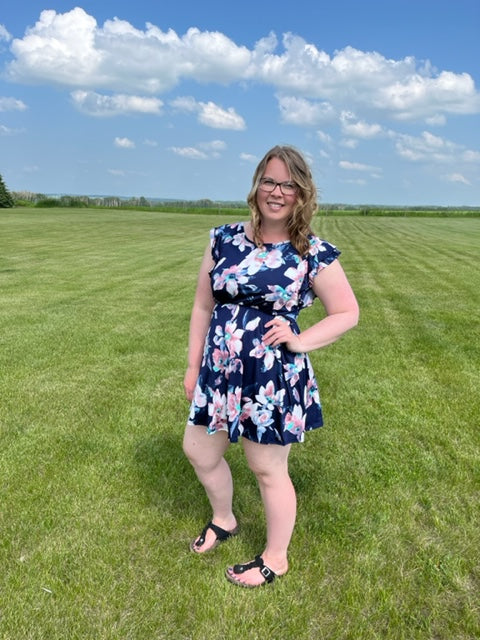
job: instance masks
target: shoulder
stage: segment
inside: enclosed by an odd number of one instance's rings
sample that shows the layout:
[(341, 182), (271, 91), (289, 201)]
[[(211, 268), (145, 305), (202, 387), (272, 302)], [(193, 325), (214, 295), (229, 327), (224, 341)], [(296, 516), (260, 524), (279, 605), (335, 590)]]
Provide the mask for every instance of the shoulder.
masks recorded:
[(247, 224), (244, 222), (237, 222), (233, 223), (225, 224), (210, 229), (210, 240), (212, 245), (219, 242), (228, 243), (237, 242), (246, 236), (245, 228)]

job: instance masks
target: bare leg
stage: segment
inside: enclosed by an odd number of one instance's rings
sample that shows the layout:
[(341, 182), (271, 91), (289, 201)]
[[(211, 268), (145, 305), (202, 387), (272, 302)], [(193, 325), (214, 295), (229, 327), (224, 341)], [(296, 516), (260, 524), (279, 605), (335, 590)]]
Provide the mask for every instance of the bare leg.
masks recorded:
[[(232, 531), (238, 525), (232, 510), (233, 488), (233, 483), (230, 469), (224, 455), (229, 445), (228, 434), (223, 431), (208, 436), (204, 427), (194, 426), (187, 426), (184, 434), (183, 448), (186, 455), (194, 468), (197, 476), (205, 490), (213, 511), (212, 522), (216, 525), (228, 531)], [(193, 550), (201, 553), (209, 550), (217, 538), (212, 530), (208, 530), (204, 545)]]
[[(261, 555), (265, 564), (280, 576), (288, 570), (287, 551), (292, 535), (296, 517), (296, 494), (288, 472), (288, 457), (290, 450), (290, 446), (273, 445), (263, 445), (243, 439), (245, 453), (250, 467), (256, 475), (265, 510), (267, 530), (267, 540), (265, 549)], [(258, 568), (254, 568), (240, 575), (230, 573), (238, 580), (251, 585), (260, 584), (265, 581)]]

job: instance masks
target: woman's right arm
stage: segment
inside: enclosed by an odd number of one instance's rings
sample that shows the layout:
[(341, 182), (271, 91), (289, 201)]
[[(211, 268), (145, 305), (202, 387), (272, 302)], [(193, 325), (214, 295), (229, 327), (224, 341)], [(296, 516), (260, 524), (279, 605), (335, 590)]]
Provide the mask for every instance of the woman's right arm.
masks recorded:
[(214, 301), (211, 289), (210, 278), (210, 272), (214, 265), (213, 259), (211, 255), (211, 248), (209, 244), (206, 250), (200, 268), (197, 285), (190, 322), (188, 354), (188, 364), (184, 379), (184, 388), (186, 397), (190, 402), (193, 398), (193, 395), (199, 372), (203, 354), (205, 339), (209, 326), (214, 305)]

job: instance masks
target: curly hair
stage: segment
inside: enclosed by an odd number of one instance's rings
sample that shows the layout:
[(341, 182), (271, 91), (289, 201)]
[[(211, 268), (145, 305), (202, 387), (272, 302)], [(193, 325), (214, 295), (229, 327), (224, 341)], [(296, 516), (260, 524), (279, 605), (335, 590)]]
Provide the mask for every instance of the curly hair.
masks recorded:
[(296, 203), (291, 215), (287, 221), (287, 225), (290, 241), (299, 254), (303, 256), (308, 253), (310, 245), (308, 236), (312, 233), (311, 222), (318, 208), (317, 197), (317, 192), (310, 169), (302, 154), (292, 146), (286, 145), (277, 145), (267, 152), (256, 168), (252, 181), (252, 187), (247, 199), (251, 214), (251, 221), (253, 240), (258, 247), (263, 246), (261, 227), (261, 214), (257, 205), (257, 192), (260, 180), (264, 174), (267, 163), (273, 158), (278, 158), (284, 162), (289, 172), (291, 180), (297, 185)]

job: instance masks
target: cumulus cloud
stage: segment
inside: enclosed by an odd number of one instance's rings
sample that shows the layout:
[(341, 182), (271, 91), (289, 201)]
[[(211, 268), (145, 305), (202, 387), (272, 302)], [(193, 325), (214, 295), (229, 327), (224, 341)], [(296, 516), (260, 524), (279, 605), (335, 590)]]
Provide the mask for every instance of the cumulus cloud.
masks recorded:
[(247, 162), (252, 163), (256, 163), (258, 162), (258, 158), (255, 155), (247, 153), (241, 153), (240, 155), (240, 159)]
[(420, 136), (415, 136), (400, 134), (396, 135), (395, 147), (398, 154), (403, 158), (410, 161), (422, 161), (449, 162), (456, 158), (462, 150), (461, 146), (435, 135), (425, 130)]
[[(282, 119), (287, 123), (317, 125), (323, 119), (350, 108), (358, 114), (358, 122), (346, 124), (355, 129), (347, 135), (361, 137), (376, 135), (375, 125), (367, 121), (383, 118), (429, 121), (430, 126), (443, 124), (447, 114), (471, 114), (480, 112), (480, 95), (470, 74), (438, 71), (430, 63), (419, 63), (412, 55), (398, 60), (387, 58), (377, 52), (365, 52), (348, 46), (331, 55), (297, 35), (285, 33), (280, 42), (274, 33), (259, 40), (252, 49), (238, 45), (222, 33), (191, 28), (182, 36), (170, 29), (166, 32), (148, 22), (143, 30), (116, 18), (101, 25), (83, 9), (78, 7), (62, 14), (50, 9), (42, 11), (36, 24), (27, 30), (24, 37), (11, 41), (12, 60), (6, 67), (7, 78), (20, 82), (47, 83), (87, 90), (111, 91), (124, 94), (158, 94), (171, 90), (184, 80), (225, 85), (232, 83), (260, 83), (274, 87), (279, 94), (279, 106)], [(192, 104), (201, 122), (213, 128), (242, 129), (245, 124), (232, 108), (225, 110), (209, 102)], [(4, 28), (3, 39), (10, 37)]]
[(1, 40), (8, 42), (10, 41), (12, 37), (8, 31), (3, 24), (0, 24), (0, 41), (3, 41)]
[(221, 140), (214, 140), (200, 143), (195, 147), (192, 146), (188, 147), (170, 147), (170, 150), (177, 155), (188, 158), (198, 160), (204, 160), (210, 157), (213, 158), (218, 158), (221, 156), (221, 152), (225, 150), (227, 146), (225, 142)]
[(24, 130), (22, 129), (16, 129), (10, 128), (4, 125), (0, 125), (0, 136), (7, 136), (16, 135), (24, 132)]
[(17, 110), (22, 111), (28, 108), (21, 100), (9, 97), (0, 97), (0, 112), (3, 111)]
[(211, 155), (211, 157), (217, 158), (221, 156), (221, 152), (225, 150), (227, 146), (225, 142), (221, 140), (213, 140), (213, 141), (201, 143), (198, 146), (198, 147)]
[(340, 119), (342, 130), (344, 134), (358, 138), (373, 138), (382, 134), (383, 132), (382, 126), (378, 124), (369, 124), (361, 120), (357, 120), (354, 114), (344, 110), (341, 114)]
[(374, 172), (376, 173), (380, 171), (380, 169), (376, 167), (362, 163), (346, 161), (339, 161), (339, 167), (346, 170), (360, 171), (369, 172)]
[(330, 146), (332, 143), (332, 137), (324, 131), (318, 130), (316, 133), (319, 140), (324, 144)]
[(164, 32), (154, 25), (147, 22), (145, 30), (137, 29), (127, 22), (116, 18), (106, 21), (102, 27), (98, 26), (96, 20), (78, 7), (68, 12), (58, 15), (55, 10), (43, 10), (35, 25), (27, 30), (22, 39), (14, 39), (11, 46), (15, 59), (8, 66), (8, 74), (12, 80), (46, 82), (70, 86), (159, 93), (170, 89), (177, 85), (182, 78), (193, 78), (200, 82), (228, 83), (243, 76), (250, 62), (251, 54), (247, 48), (239, 46), (223, 34), (216, 32), (202, 32), (192, 27), (182, 38), (172, 30)]
[(114, 145), (117, 147), (126, 149), (135, 148), (135, 144), (133, 141), (126, 137), (115, 137), (114, 141)]
[(445, 178), (447, 181), (457, 183), (461, 183), (465, 185), (470, 186), (471, 184), (469, 180), (465, 178), (462, 174), (458, 173), (451, 173), (453, 174), (446, 175)]
[(194, 147), (178, 147), (174, 146), (169, 149), (175, 154), (187, 158), (197, 160), (203, 160), (208, 158), (208, 155), (204, 152)]
[(420, 136), (405, 135), (392, 132), (389, 133), (393, 139), (396, 153), (404, 160), (415, 163), (422, 163), (432, 166), (443, 166), (447, 165), (455, 166), (456, 171), (444, 176), (445, 180), (455, 183), (471, 184), (464, 174), (474, 172), (478, 174), (478, 165), (480, 165), (480, 152), (466, 148), (447, 139), (432, 134), (425, 130)]
[(226, 110), (210, 101), (208, 103), (197, 101), (192, 97), (179, 97), (171, 102), (171, 106), (176, 110), (185, 112), (196, 113), (200, 123), (206, 126), (213, 128), (231, 130), (244, 130), (246, 126), (244, 119), (239, 115), (231, 107)]
[(72, 100), (77, 108), (81, 111), (89, 115), (98, 116), (112, 116), (133, 113), (160, 115), (163, 104), (162, 100), (154, 97), (143, 97), (132, 95), (119, 94), (113, 95), (102, 95), (95, 92), (82, 90), (77, 90), (71, 93)]
[(292, 96), (279, 96), (278, 101), (282, 121), (286, 123), (303, 126), (314, 126), (331, 119), (335, 116), (335, 111), (331, 104), (327, 102), (316, 102)]

